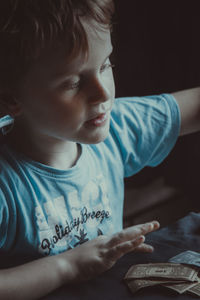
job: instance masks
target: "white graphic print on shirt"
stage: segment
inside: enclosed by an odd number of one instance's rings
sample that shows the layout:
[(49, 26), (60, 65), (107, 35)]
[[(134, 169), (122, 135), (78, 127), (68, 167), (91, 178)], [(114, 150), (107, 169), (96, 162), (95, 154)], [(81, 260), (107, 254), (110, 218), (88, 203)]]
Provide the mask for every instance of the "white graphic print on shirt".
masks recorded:
[(67, 195), (67, 200), (64, 196), (60, 196), (52, 200), (47, 200), (44, 204), (36, 207), (35, 209), (36, 223), (37, 221), (39, 243), (38, 248), (39, 252), (44, 255), (55, 254), (59, 253), (65, 250), (73, 248), (89, 240), (105, 233), (108, 234), (113, 232), (113, 228), (111, 220), (111, 209), (108, 196), (106, 183), (102, 174), (87, 183), (81, 192), (74, 188)]

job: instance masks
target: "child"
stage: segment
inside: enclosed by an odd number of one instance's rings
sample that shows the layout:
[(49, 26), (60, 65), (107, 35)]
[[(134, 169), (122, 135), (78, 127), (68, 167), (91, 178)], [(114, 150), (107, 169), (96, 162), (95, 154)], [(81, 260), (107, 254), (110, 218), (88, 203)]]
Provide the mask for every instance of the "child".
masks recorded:
[(133, 250), (151, 252), (154, 248), (144, 243), (144, 235), (158, 228), (159, 224), (155, 221), (122, 230), (123, 192), (123, 179), (136, 173), (146, 166), (156, 166), (166, 157), (174, 145), (178, 136), (180, 127), (180, 108), (182, 120), (181, 132), (188, 132), (198, 130), (198, 118), (195, 118), (198, 106), (199, 88), (170, 95), (152, 96), (148, 97), (115, 99), (115, 91), (110, 56), (112, 49), (110, 34), (110, 22), (114, 10), (112, 0), (45, 0), (6, 0), (0, 3), (0, 40), (2, 46), (0, 50), (0, 107), (3, 136), (0, 147), (0, 240), (1, 258), (6, 254), (14, 257), (27, 256), (39, 258), (25, 264), (0, 270), (0, 299), (37, 299), (64, 284), (91, 278), (108, 269), (124, 254)]

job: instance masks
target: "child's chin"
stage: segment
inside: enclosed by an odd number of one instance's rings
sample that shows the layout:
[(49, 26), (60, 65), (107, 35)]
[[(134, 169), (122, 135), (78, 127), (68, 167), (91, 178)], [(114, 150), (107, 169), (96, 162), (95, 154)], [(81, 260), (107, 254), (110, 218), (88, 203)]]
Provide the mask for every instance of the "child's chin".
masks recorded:
[(87, 140), (86, 144), (97, 144), (102, 142), (108, 137), (109, 131), (107, 131), (102, 134), (97, 135), (92, 137), (92, 136), (88, 138), (88, 142)]

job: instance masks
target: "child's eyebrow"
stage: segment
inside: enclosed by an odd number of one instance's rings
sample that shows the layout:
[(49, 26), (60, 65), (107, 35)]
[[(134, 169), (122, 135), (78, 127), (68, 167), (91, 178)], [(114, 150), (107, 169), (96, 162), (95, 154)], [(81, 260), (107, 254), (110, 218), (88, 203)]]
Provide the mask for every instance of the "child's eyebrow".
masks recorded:
[[(71, 72), (66, 70), (66, 71), (61, 72), (57, 72), (53, 74), (53, 78), (52, 79), (54, 80), (58, 80), (63, 77), (68, 78), (66, 77), (70, 77), (76, 73), (76, 72), (71, 71), (73, 72)], [(102, 66), (106, 61), (111, 55), (113, 51), (113, 46), (111, 46), (109, 50), (109, 54), (106, 57), (102, 63)]]

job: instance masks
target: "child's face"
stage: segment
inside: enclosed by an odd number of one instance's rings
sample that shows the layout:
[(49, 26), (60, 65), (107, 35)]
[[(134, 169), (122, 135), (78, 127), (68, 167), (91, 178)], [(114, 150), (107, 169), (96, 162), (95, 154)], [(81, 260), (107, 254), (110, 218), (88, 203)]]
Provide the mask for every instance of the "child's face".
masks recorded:
[(115, 95), (115, 89), (111, 64), (109, 59), (112, 49), (111, 40), (109, 31), (99, 31), (95, 33), (89, 26), (85, 24), (86, 30), (88, 35), (89, 49), (88, 59), (86, 61), (81, 54), (72, 61), (68, 62), (64, 51), (59, 51), (59, 53), (47, 53), (46, 58), (32, 68), (27, 76), (21, 92), (21, 99), (22, 113), (19, 117), (24, 125), (36, 136), (45, 136), (54, 140), (58, 139), (84, 143), (97, 143), (105, 139), (109, 132), (110, 114)]

